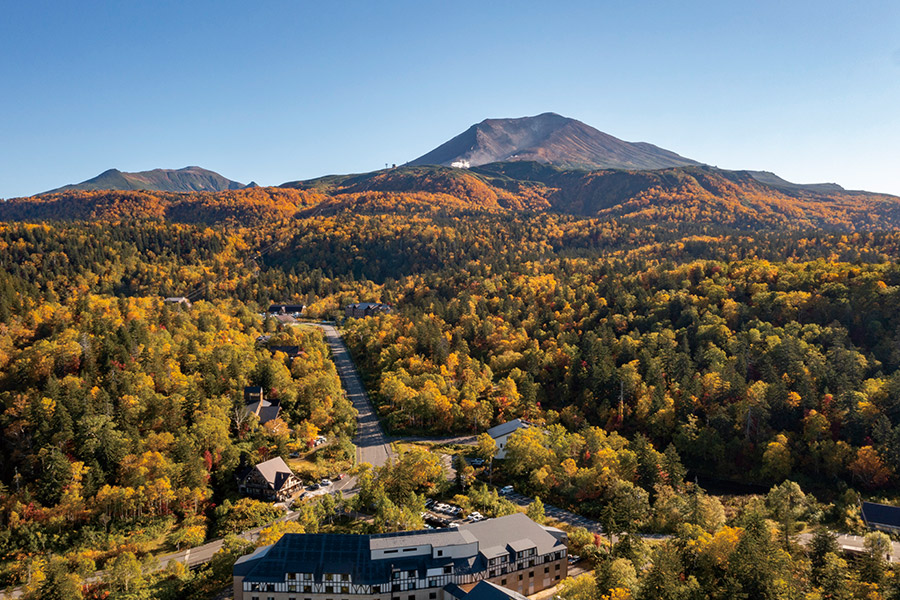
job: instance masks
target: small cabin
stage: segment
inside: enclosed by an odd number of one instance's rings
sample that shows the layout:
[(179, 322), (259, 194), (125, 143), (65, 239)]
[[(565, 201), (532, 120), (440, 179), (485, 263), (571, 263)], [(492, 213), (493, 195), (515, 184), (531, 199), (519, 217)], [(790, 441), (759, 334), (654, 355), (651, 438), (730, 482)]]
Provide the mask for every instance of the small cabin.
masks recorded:
[(292, 498), (297, 492), (301, 491), (303, 486), (302, 481), (295, 476), (282, 458), (277, 457), (256, 465), (247, 472), (239, 481), (239, 492), (245, 495), (272, 501), (286, 501)]

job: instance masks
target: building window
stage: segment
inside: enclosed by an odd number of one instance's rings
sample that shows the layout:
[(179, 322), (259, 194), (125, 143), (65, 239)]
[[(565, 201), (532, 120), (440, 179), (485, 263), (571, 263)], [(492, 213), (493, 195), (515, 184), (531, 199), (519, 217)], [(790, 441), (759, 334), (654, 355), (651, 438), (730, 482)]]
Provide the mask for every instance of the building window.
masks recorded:
[(518, 576), (518, 580), (521, 581), (523, 579), (523, 575), (520, 573)]
[(408, 600), (416, 600), (416, 596), (413, 594), (408, 596)]
[(530, 579), (534, 577), (534, 571), (530, 571), (528, 575)]
[(544, 569), (544, 573), (549, 573), (549, 567), (545, 567)]
[(326, 573), (324, 578), (326, 582), (327, 581), (332, 581), (334, 576), (330, 573)]
[(452, 567), (450, 566), (445, 566), (443, 569), (443, 573), (446, 574), (451, 574), (452, 572)]
[(415, 577), (416, 573), (416, 571), (414, 570), (409, 570), (407, 574), (408, 574), (408, 577)]
[(559, 574), (558, 576), (557, 574), (555, 577), (555, 580), (559, 580), (560, 578)]
[(504, 577), (501, 581), (501, 585), (504, 586), (507, 584), (507, 579), (505, 578)]
[(379, 594), (381, 590), (381, 586), (379, 585), (374, 585), (373, 587), (372, 585), (371, 592), (374, 594)]
[(443, 556), (443, 550), (438, 550), (437, 552), (437, 556)]
[(560, 565), (558, 562), (555, 566), (555, 570), (557, 571), (560, 570)]
[(341, 593), (345, 593), (349, 594), (349, 586), (341, 586)]
[(333, 593), (334, 591), (334, 587), (332, 586), (326, 586), (325, 588), (325, 592), (328, 593)]
[(436, 599), (437, 595), (436, 592), (430, 592), (429, 597), (430, 600), (432, 600)]

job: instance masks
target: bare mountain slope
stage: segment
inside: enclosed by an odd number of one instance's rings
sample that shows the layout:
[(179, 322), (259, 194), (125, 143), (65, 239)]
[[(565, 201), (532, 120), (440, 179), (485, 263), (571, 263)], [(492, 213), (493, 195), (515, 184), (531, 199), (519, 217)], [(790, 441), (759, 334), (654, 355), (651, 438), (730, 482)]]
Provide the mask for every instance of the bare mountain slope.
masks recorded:
[(650, 144), (625, 142), (576, 120), (553, 113), (545, 113), (537, 116), (511, 119), (488, 119), (477, 124), (435, 149), (409, 163), (411, 165), (450, 165), (457, 162), (466, 162), (472, 167), (495, 162), (532, 161), (566, 168), (647, 170), (701, 164), (695, 161)]

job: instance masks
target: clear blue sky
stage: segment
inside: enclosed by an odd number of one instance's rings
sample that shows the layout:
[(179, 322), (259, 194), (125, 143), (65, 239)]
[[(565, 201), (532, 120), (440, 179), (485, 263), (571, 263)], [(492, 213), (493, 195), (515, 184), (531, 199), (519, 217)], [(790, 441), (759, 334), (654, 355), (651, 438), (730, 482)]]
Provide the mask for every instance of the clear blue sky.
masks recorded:
[(847, 187), (900, 194), (900, 1), (683, 1), (486, 2), (375, 1), (89, 1), (0, 0), (0, 198), (26, 195), (89, 178), (112, 166), (127, 171), (200, 165), (236, 180), (270, 185), (327, 174), (368, 171), (415, 158), (485, 118), (526, 116), (553, 110), (628, 141), (646, 141), (722, 168), (768, 169), (797, 182), (834, 181)]

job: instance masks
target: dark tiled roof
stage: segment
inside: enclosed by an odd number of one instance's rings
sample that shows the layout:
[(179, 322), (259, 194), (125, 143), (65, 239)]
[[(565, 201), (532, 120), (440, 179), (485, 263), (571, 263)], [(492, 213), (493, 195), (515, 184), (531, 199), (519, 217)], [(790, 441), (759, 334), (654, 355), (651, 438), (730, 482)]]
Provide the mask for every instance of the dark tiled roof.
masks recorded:
[(269, 351), (273, 354), (280, 351), (292, 357), (294, 356), (298, 356), (300, 352), (300, 346), (268, 346)]
[(302, 312), (306, 308), (305, 305), (299, 304), (272, 304), (268, 309), (268, 313), (285, 312)]
[(284, 581), (285, 573), (313, 573), (315, 580), (321, 581), (323, 573), (345, 573), (351, 575), (352, 581), (359, 584), (381, 584), (390, 581), (392, 569), (419, 571), (420, 577), (430, 567), (453, 564), (456, 574), (485, 570), (485, 560), (475, 555), (461, 558), (432, 558), (432, 554), (398, 555), (376, 559), (372, 559), (372, 552), (412, 545), (418, 546), (429, 545), (433, 547), (470, 544), (477, 541), (480, 548), (508, 548), (510, 537), (520, 546), (527, 538), (529, 547), (536, 547), (539, 555), (563, 548), (562, 544), (542, 527), (521, 513), (517, 514), (466, 525), (453, 529), (415, 531), (376, 535), (318, 534), (286, 534), (265, 553), (235, 565), (235, 575), (242, 575), (253, 581)]
[(464, 600), (528, 600), (526, 597), (519, 593), (488, 581), (481, 581), (476, 585), (464, 596)]
[(862, 509), (863, 518), (868, 526), (883, 526), (900, 528), (900, 507), (868, 502), (862, 502)]
[(251, 413), (258, 415), (260, 423), (264, 424), (277, 418), (280, 411), (280, 405), (266, 400), (262, 400), (250, 404), (246, 406), (246, 410)]

